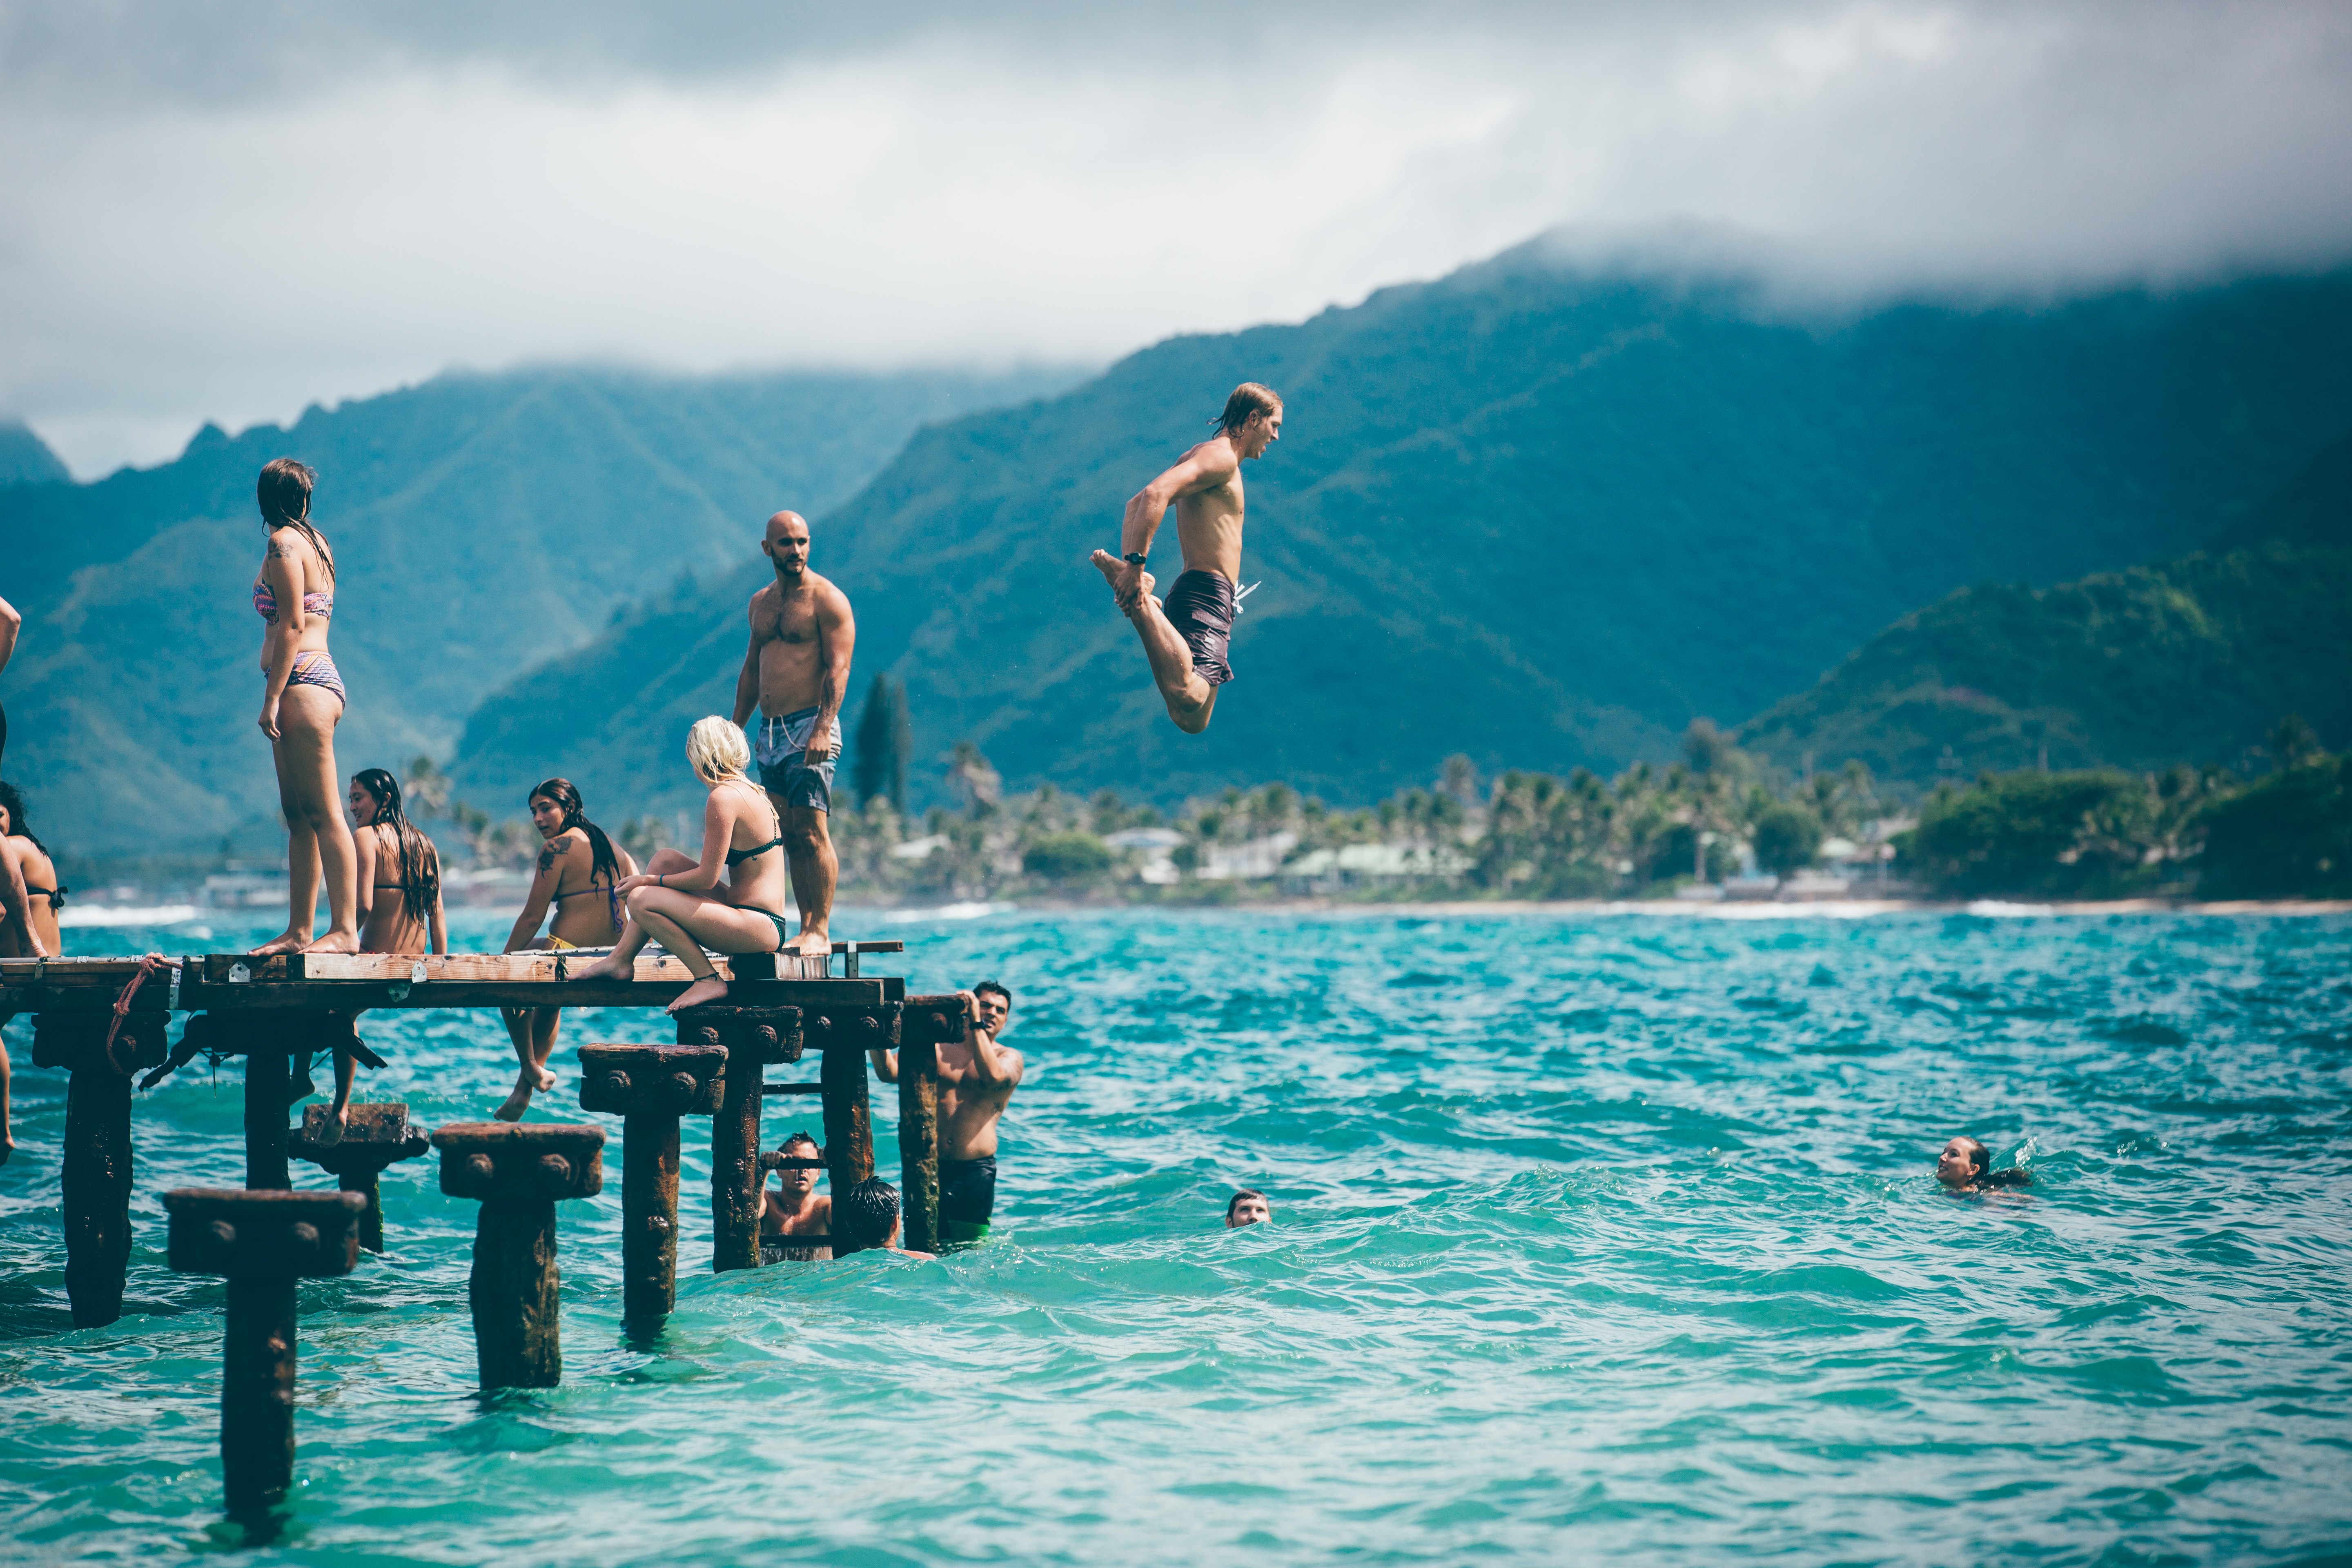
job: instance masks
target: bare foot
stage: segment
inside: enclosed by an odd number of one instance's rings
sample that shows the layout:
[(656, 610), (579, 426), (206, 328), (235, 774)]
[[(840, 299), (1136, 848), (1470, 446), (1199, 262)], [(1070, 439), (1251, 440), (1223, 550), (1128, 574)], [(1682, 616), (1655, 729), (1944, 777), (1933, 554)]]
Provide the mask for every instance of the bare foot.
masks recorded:
[(330, 1148), (339, 1144), (347, 1130), (349, 1110), (346, 1106), (333, 1110), (329, 1117), (323, 1121), (316, 1139), (318, 1146)]
[(305, 950), (313, 939), (311, 931), (289, 927), (285, 932), (265, 943), (249, 951), (249, 956), (270, 956)]
[(728, 984), (715, 973), (696, 982), (669, 1005), (667, 1010), (675, 1015), (686, 1008), (715, 1003), (725, 998), (728, 994)]
[(792, 950), (804, 956), (830, 957), (833, 945), (827, 931), (822, 927), (812, 930), (805, 926), (792, 945)]
[(12, 1136), (5, 1131), (0, 1131), (0, 1164), (5, 1164), (16, 1146)]
[(505, 1121), (520, 1121), (530, 1102), (532, 1090), (530, 1085), (519, 1081), (505, 1101), (494, 1112), (494, 1119)]
[(622, 961), (609, 954), (582, 968), (569, 970), (569, 978), (575, 982), (600, 980), (634, 981), (635, 965), (633, 961)]
[(360, 952), (360, 940), (356, 931), (331, 930), (300, 949), (305, 952), (333, 953), (356, 953)]
[[(1119, 579), (1126, 568), (1126, 563), (1120, 558), (1098, 548), (1091, 555), (1090, 562), (1100, 572), (1113, 590), (1116, 601)], [(1150, 573), (1143, 572), (1139, 579), (1139, 592), (1134, 605), (1119, 604), (1122, 613), (1133, 616), (1139, 609), (1143, 599), (1150, 596), (1157, 582)]]
[(551, 1091), (557, 1085), (557, 1076), (542, 1063), (534, 1067), (532, 1070), (536, 1090), (540, 1092)]

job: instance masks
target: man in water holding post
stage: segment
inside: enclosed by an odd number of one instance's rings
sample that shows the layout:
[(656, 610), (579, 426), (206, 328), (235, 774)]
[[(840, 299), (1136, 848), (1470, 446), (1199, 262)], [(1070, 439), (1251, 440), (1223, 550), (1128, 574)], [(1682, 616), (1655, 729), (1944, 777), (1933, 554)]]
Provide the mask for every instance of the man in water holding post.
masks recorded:
[(838, 867), (826, 826), (831, 783), (842, 743), (836, 720), (847, 686), (855, 637), (852, 606), (838, 586), (809, 569), (810, 532), (803, 518), (784, 510), (769, 518), (761, 547), (774, 567), (774, 579), (749, 600), (750, 644), (739, 679), (732, 721), (743, 727), (756, 702), (764, 718), (751, 741), (761, 784), (778, 811), (802, 925), (793, 950), (806, 955), (830, 953), (829, 919)]
[[(1123, 520), (1121, 557), (1097, 549), (1090, 559), (1111, 585), (1117, 605), (1137, 627), (1171, 719), (1185, 733), (1200, 734), (1210, 723), (1218, 688), (1234, 675), (1227, 659), (1230, 636), (1244, 591), (1238, 588), (1244, 510), (1240, 463), (1260, 457), (1279, 437), (1284, 405), (1271, 388), (1247, 382), (1232, 392), (1212, 438), (1196, 446), (1129, 501)], [(1151, 595), (1155, 581), (1144, 569), (1154, 533), (1171, 505), (1175, 506), (1183, 570), (1163, 602)]]
[[(995, 1192), (999, 1121), (1024, 1072), (1022, 1054), (996, 1043), (1008, 1022), (1013, 1001), (1007, 988), (993, 980), (982, 982), (971, 992), (967, 1037), (938, 1046), (940, 1173), (940, 1239), (944, 1243), (976, 1243), (989, 1233)], [(898, 1082), (898, 1051), (877, 1048), (869, 1053), (878, 1078), (888, 1083)]]

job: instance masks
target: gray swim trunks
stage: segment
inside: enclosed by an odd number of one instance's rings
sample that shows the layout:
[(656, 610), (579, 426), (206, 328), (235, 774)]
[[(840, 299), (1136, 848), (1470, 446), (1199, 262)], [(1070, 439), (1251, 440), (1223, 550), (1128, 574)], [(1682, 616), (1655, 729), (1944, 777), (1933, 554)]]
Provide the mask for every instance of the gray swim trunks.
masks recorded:
[(813, 707), (779, 717), (763, 718), (754, 749), (761, 787), (791, 807), (810, 808), (829, 813), (831, 784), (843, 742), (837, 720), (832, 729), (826, 760), (811, 766), (804, 754), (819, 710)]

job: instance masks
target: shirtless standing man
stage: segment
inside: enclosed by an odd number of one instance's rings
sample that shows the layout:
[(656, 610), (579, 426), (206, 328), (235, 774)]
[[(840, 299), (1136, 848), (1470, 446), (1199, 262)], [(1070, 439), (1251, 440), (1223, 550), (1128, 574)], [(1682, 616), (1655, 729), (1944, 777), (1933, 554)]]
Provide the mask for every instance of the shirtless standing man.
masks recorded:
[[(1245, 382), (1231, 394), (1213, 438), (1196, 446), (1130, 500), (1125, 510), (1121, 557), (1097, 549), (1090, 559), (1112, 586), (1116, 603), (1137, 627), (1171, 719), (1185, 733), (1199, 734), (1210, 723), (1218, 687), (1234, 676), (1227, 658), (1230, 633), (1240, 609), (1238, 587), (1244, 510), (1240, 463), (1260, 457), (1279, 437), (1284, 407), (1278, 395), (1262, 384)], [(1164, 603), (1151, 595), (1155, 581), (1144, 568), (1154, 535), (1171, 504), (1177, 508), (1178, 533), (1183, 567)]]
[[(995, 981), (983, 981), (970, 993), (971, 1023), (964, 1040), (939, 1045), (940, 1238), (942, 1243), (974, 1243), (989, 1234), (995, 1190), (998, 1123), (1026, 1067), (1020, 1052), (996, 1044), (1008, 1022), (1012, 1005), (1010, 991)], [(878, 1048), (869, 1053), (878, 1077), (885, 1082), (898, 1082), (898, 1051)]]
[(743, 727), (756, 702), (764, 718), (751, 741), (762, 786), (778, 810), (802, 924), (793, 950), (807, 955), (830, 952), (829, 920), (838, 867), (827, 829), (830, 788), (841, 745), (837, 717), (847, 686), (856, 636), (848, 598), (830, 581), (809, 570), (810, 531), (801, 515), (785, 510), (769, 518), (761, 547), (774, 567), (774, 581), (754, 593), (749, 603), (750, 643), (738, 684), (732, 721)]

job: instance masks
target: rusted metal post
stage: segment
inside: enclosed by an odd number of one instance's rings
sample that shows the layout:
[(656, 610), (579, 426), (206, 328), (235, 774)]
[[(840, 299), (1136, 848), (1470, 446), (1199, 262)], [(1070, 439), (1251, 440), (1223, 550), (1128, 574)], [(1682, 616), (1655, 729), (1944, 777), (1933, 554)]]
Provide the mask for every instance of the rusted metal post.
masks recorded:
[(898, 1063), (899, 1136), (904, 1247), (913, 1251), (939, 1251), (940, 1127), (938, 1114), (938, 1045), (944, 1041), (961, 1038), (969, 1004), (963, 994), (909, 997), (904, 1005)]
[(226, 1493), (232, 1512), (281, 1498), (292, 1482), (297, 1353), (296, 1279), (347, 1275), (356, 1264), (362, 1199), (356, 1193), (181, 1188), (164, 1194), (170, 1223), (170, 1264), (177, 1271), (226, 1275), (228, 1280), (222, 1405), (221, 1442)]
[[(580, 1102), (584, 1110), (624, 1116), (623, 1222), (624, 1319), (640, 1321), (669, 1313), (675, 1305), (680, 1117), (714, 1114), (725, 1085), (726, 1050), (716, 1044), (671, 1047), (591, 1044), (581, 1046)], [(756, 1247), (757, 1212), (751, 1221)]]
[(283, 1035), (272, 1029), (264, 1037), (253, 1039), (247, 1049), (244, 1090), (244, 1114), (247, 1154), (246, 1186), (251, 1189), (291, 1189), (287, 1112), (290, 1102), (290, 1054)]
[(340, 1189), (359, 1194), (366, 1204), (359, 1227), (360, 1247), (379, 1255), (384, 1250), (380, 1182), (381, 1172), (390, 1164), (423, 1154), (430, 1144), (426, 1131), (408, 1123), (406, 1104), (351, 1104), (347, 1126), (340, 1142), (329, 1146), (320, 1142), (330, 1117), (329, 1107), (306, 1106), (302, 1124), (289, 1139), (289, 1155), (337, 1175)]
[(769, 1062), (796, 1062), (802, 1054), (801, 1011), (798, 1007), (715, 1006), (691, 1009), (677, 1016), (678, 1043), (724, 1050), (726, 1066), (712, 1127), (713, 1267), (715, 1271), (758, 1268), (762, 1177), (759, 1163), (763, 1069)]
[[(824, 1051), (821, 1080), (828, 1182), (835, 1204), (854, 1186), (874, 1175), (874, 1165), (867, 1087), (866, 1049), (894, 1047), (898, 1043), (898, 1004), (885, 1004), (888, 1022), (870, 1010), (810, 1018), (805, 1027), (807, 1041)], [(857, 1249), (856, 1242), (836, 1225), (832, 1253), (837, 1259)]]
[(517, 1124), (494, 1121), (447, 1125), (432, 1134), (432, 1144), (442, 1152), (441, 1186), (446, 1194), (481, 1201), (469, 1290), (482, 1387), (554, 1387), (562, 1376), (555, 1202), (594, 1194), (601, 1190), (604, 1130), (593, 1125)]
[(159, 1063), (164, 1056), (168, 1014), (142, 1012), (125, 1016), (110, 1050), (106, 1040), (112, 1015), (43, 1014), (36, 1018), (33, 1062), (38, 1067), (65, 1067), (69, 1073), (60, 1178), (67, 1258), (65, 1275), (72, 1321), (77, 1328), (103, 1326), (120, 1319), (131, 1243), (129, 1206), (133, 1173), (131, 1105), (132, 1070)]

